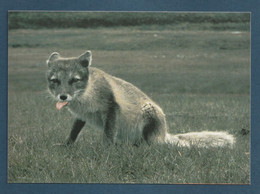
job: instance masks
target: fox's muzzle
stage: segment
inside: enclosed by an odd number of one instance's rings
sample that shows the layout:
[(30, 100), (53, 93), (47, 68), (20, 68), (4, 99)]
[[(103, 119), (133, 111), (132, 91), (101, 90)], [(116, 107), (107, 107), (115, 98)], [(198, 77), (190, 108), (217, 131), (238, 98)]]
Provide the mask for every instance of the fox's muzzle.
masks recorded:
[(72, 97), (68, 94), (59, 94), (58, 96), (58, 100), (64, 101), (68, 101), (72, 100)]

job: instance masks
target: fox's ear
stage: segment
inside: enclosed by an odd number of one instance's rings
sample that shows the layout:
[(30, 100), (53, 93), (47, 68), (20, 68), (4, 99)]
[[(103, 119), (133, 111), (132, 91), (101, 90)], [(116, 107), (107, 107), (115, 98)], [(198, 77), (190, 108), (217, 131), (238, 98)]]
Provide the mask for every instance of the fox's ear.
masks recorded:
[(80, 64), (84, 67), (89, 67), (91, 64), (92, 59), (92, 55), (91, 51), (86, 51), (86, 52), (79, 56), (78, 59)]
[(51, 62), (59, 58), (60, 56), (60, 54), (56, 52), (53, 52), (50, 56), (48, 60), (46, 62), (49, 67), (50, 67), (50, 62)]

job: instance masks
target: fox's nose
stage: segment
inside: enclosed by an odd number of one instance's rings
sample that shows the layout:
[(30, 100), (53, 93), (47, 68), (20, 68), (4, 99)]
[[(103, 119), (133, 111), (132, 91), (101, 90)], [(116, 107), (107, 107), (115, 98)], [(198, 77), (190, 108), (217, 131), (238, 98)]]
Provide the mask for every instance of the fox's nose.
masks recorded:
[(62, 100), (66, 100), (67, 99), (67, 95), (63, 94), (61, 95), (60, 96), (61, 101)]

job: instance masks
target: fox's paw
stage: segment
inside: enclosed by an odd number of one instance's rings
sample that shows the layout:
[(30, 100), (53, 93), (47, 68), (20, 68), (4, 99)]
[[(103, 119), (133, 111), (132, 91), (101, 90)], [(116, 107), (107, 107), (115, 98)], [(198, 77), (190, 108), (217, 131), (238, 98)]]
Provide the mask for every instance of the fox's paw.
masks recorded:
[(63, 148), (69, 147), (73, 144), (66, 142), (64, 143), (58, 143), (52, 144), (52, 147), (61, 147), (59, 148), (65, 147)]
[(144, 104), (143, 103), (142, 109), (143, 113), (143, 117), (146, 118), (150, 118), (157, 113), (156, 112), (156, 111), (153, 105), (149, 102), (148, 102)]
[(67, 148), (67, 145), (63, 143), (55, 143), (57, 144), (52, 144), (52, 146), (51, 147), (56, 149), (60, 149)]

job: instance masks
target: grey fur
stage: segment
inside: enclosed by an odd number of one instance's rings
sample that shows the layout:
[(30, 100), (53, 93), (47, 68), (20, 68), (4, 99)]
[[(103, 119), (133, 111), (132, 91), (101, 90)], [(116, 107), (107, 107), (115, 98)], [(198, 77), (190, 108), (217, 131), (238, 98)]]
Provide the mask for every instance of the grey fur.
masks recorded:
[(96, 68), (90, 67), (92, 59), (91, 51), (87, 51), (78, 57), (70, 58), (63, 58), (56, 52), (52, 54), (47, 61), (48, 66), (47, 77), (49, 91), (58, 102), (68, 102), (66, 107), (76, 118), (71, 134), (66, 144), (70, 144), (75, 141), (78, 134), (86, 123), (89, 126), (100, 129), (104, 131), (104, 140), (110, 142), (114, 143), (119, 140), (135, 144), (144, 140), (148, 143), (165, 143), (180, 146), (189, 147), (193, 145), (199, 147), (219, 147), (228, 146), (232, 147), (235, 141), (233, 136), (225, 132), (209, 132), (207, 131), (173, 135), (168, 133), (165, 115), (160, 107), (145, 94), (135, 86), (123, 80), (110, 75)]

